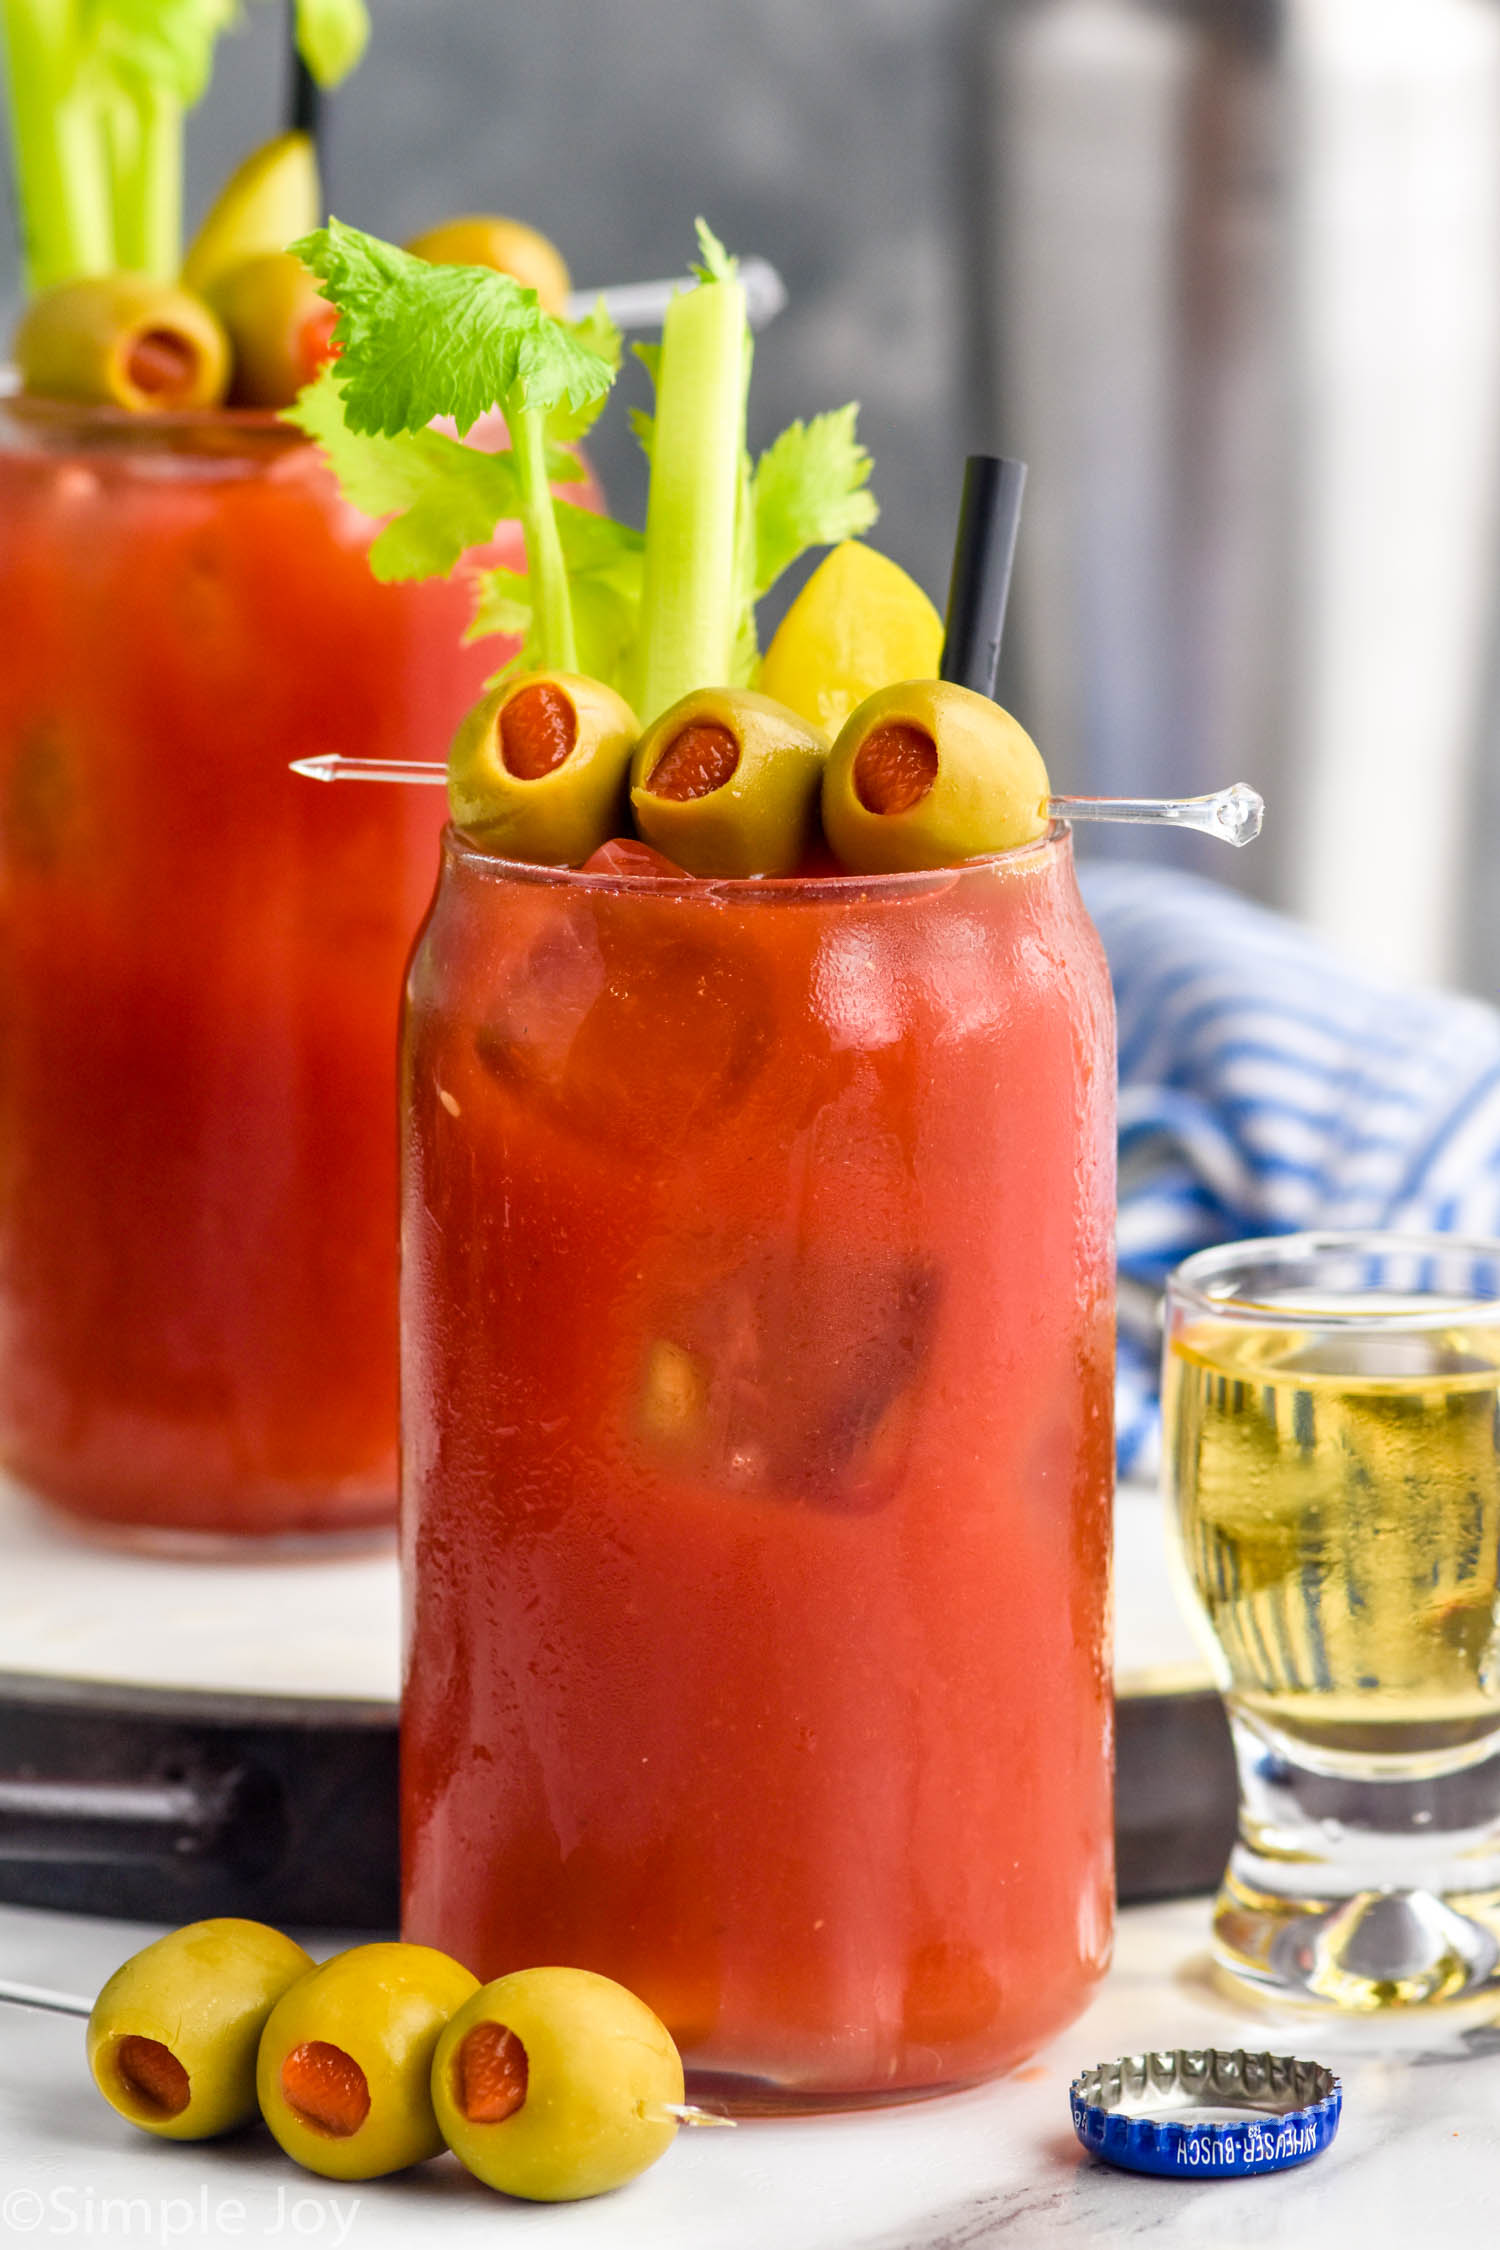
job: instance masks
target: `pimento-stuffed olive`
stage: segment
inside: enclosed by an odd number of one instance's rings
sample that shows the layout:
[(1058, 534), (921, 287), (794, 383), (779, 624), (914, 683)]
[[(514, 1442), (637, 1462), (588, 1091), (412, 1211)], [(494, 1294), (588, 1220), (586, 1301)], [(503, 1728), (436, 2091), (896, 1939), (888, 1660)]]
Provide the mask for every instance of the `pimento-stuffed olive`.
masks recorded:
[(233, 266), (212, 285), (208, 299), (228, 335), (233, 359), (227, 403), (237, 407), (279, 408), (290, 404), (330, 355), (330, 340), (338, 309), (321, 296), (317, 282), (300, 260), (283, 250), (253, 256)]
[(197, 1922), (166, 1935), (127, 1960), (105, 1983), (90, 2015), (86, 2038), (89, 2067), (104, 2098), (127, 2120), (154, 2135), (181, 2140), (205, 2139), (243, 2127), (256, 2116), (256, 2059), (262, 2031), (278, 1999), (313, 1966), (309, 1955), (291, 1939), (256, 1921), (222, 1918)]
[(69, 401), (112, 404), (136, 412), (207, 408), (222, 400), (230, 373), (230, 350), (222, 325), (208, 306), (190, 293), (140, 274), (116, 273), (80, 277), (42, 293), (25, 310), (14, 337), (14, 354), (24, 390), (31, 395)]
[(362, 2181), (408, 2167), (440, 2153), (442, 2142), (430, 2100), (429, 2081), (436, 2040), (449, 2018), (478, 1987), (473, 1975), (440, 1951), (414, 1944), (380, 1943), (353, 1948), (310, 1971), (284, 1994), (271, 2013), (260, 2040), (257, 2080), (260, 2107), (271, 2132), (286, 2154), (321, 2177)]
[(507, 2194), (539, 2201), (575, 2200), (615, 2189), (652, 2165), (670, 2145), (678, 2124), (670, 2109), (684, 2100), (682, 2060), (667, 2029), (640, 1999), (607, 1977), (576, 1968), (550, 1967), (516, 1972), (483, 1987), (457, 2011), (438, 2040), (432, 2068), (432, 2104), (447, 2144), (476, 2178)]
[(714, 688), (691, 692), (658, 718), (641, 739), (632, 764), (631, 803), (638, 832), (673, 861), (697, 876), (726, 878), (784, 874), (796, 868), (816, 842), (820, 788), (829, 748), (826, 736), (783, 705), (751, 690)]
[(1048, 830), (1049, 781), (1040, 753), (1016, 720), (986, 697), (954, 684), (919, 679), (880, 690), (854, 710), (837, 737), (823, 778), (822, 815), (826, 840), (842, 866), (853, 872), (874, 873), (946, 866), (1034, 841)]
[(448, 756), (448, 804), (453, 823), (480, 845), (503, 857), (552, 865), (578, 865), (624, 826), (626, 781), (640, 726), (625, 700), (602, 682), (562, 672), (537, 672), (516, 677), (487, 693), (460, 723)]
[(543, 234), (519, 221), (497, 215), (475, 214), (448, 219), (407, 243), (408, 252), (431, 263), (484, 266), (509, 275), (524, 286), (535, 290), (544, 310), (558, 317), (564, 312), (571, 287), (568, 269), (556, 247)]

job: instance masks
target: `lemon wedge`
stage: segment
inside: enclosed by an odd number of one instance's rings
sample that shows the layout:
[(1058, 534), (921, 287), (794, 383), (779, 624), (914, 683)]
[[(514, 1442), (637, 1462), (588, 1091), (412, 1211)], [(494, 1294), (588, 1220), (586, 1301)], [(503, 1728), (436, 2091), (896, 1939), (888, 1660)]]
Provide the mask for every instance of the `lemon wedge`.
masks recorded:
[(808, 580), (773, 637), (762, 666), (758, 688), (831, 736), (836, 736), (851, 713), (873, 692), (903, 681), (936, 678), (943, 640), (943, 622), (926, 594), (897, 564), (862, 542), (848, 541), (834, 548)]

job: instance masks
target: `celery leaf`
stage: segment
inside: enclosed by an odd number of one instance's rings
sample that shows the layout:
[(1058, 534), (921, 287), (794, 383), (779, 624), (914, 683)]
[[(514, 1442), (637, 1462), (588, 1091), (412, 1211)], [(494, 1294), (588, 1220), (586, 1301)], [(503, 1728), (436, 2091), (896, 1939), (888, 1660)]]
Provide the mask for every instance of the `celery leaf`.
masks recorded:
[(857, 404), (852, 404), (787, 427), (758, 461), (751, 486), (754, 529), (754, 593), (758, 599), (805, 550), (858, 537), (875, 523), (879, 509), (868, 487), (872, 459), (856, 437)]
[[(640, 450), (649, 463), (653, 453), (655, 430), (655, 415), (642, 408), (632, 406), (627, 413), (628, 424)], [(631, 348), (633, 355), (645, 369), (654, 389), (658, 385), (661, 356), (661, 346), (659, 342), (635, 343)]]
[(376, 579), (389, 580), (446, 576), (466, 551), (490, 543), (498, 521), (516, 516), (519, 504), (518, 478), (510, 453), (486, 454), (430, 428), (392, 436), (355, 432), (348, 427), (330, 364), (283, 415), (318, 443), (350, 505), (371, 517), (391, 517), (372, 544), (369, 563)]
[(738, 261), (729, 252), (700, 216), (695, 222), (701, 262), (691, 269), (702, 283), (707, 285), (734, 280), (738, 274)]
[[(564, 502), (557, 502), (556, 517), (569, 578), (580, 671), (618, 687), (624, 682), (637, 632), (643, 567), (644, 536), (631, 527)], [(521, 647), (498, 677), (533, 667), (537, 661), (529, 577), (501, 568), (479, 573), (474, 615), (466, 636), (470, 641), (492, 634), (521, 635)]]
[[(609, 315), (602, 297), (583, 318), (572, 325), (573, 335), (609, 368), (612, 376), (618, 372), (622, 351), (621, 332)], [(547, 419), (547, 435), (552, 444), (573, 444), (590, 429), (602, 411), (608, 395), (607, 390), (599, 392), (578, 406), (565, 402), (552, 410)]]
[(370, 23), (364, 0), (296, 0), (295, 18), (297, 47), (314, 80), (323, 88), (335, 86), (350, 73), (361, 60), (370, 35)]
[(340, 309), (332, 338), (340, 353), (333, 366), (349, 426), (355, 433), (393, 435), (422, 429), (435, 418), (450, 415), (462, 435), (492, 405), (549, 414), (566, 400), (576, 410), (603, 396), (612, 384), (614, 370), (567, 325), (543, 312), (537, 296), (506, 275), (476, 267), (434, 265), (332, 219), (329, 225), (290, 247), (322, 282), (322, 294)]

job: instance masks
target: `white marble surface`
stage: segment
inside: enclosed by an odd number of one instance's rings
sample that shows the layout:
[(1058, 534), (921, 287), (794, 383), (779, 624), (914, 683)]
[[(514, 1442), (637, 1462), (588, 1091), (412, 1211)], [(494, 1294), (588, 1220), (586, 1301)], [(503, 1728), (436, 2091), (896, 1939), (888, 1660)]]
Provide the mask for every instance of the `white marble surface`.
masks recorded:
[[(253, 1563), (165, 1560), (95, 1545), (68, 1532), (0, 1477), (0, 1670), (160, 1687), (394, 1701), (398, 1693), (398, 1591), (393, 1547), (357, 1556)], [(1194, 1680), (1207, 1677), (1168, 1583), (1159, 1496), (1146, 1487), (1127, 1487), (1118, 1495), (1116, 1557), (1117, 1668), (1124, 1685), (1146, 1671)]]
[[(294, 2170), (260, 2133), (210, 2147), (163, 2144), (138, 2134), (99, 2102), (87, 2078), (76, 2021), (0, 2008), (0, 2243), (309, 2243), (375, 2250), (438, 2250), (521, 2239), (566, 2250), (1019, 2250), (1100, 2250), (1122, 2242), (1226, 2250), (1467, 2250), (1492, 2239), (1500, 2211), (1500, 2034), (1470, 2021), (1392, 2033), (1255, 2015), (1235, 2008), (1214, 1989), (1203, 1964), (1207, 1901), (1129, 1910), (1122, 1918), (1115, 1968), (1087, 2016), (1032, 2065), (1004, 2084), (930, 2103), (858, 2116), (748, 2124), (733, 2132), (684, 2134), (654, 2171), (613, 2197), (575, 2206), (531, 2207), (495, 2199), (445, 2159), (396, 2180), (339, 2188)], [(1156, 2181), (1113, 2172), (1084, 2156), (1071, 2134), (1066, 2088), (1078, 2068), (1134, 2047), (1208, 2043), (1268, 2045), (1329, 2061), (1345, 2080), (1345, 2117), (1332, 2150), (1302, 2170), (1252, 2181)], [(0, 1973), (88, 1990), (152, 1932), (140, 1927), (0, 1908)]]

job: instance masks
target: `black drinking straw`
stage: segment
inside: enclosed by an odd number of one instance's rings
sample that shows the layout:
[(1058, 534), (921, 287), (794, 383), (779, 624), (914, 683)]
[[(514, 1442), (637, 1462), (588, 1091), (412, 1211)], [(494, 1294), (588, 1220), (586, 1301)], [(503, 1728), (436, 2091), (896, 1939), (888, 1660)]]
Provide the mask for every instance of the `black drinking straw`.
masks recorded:
[(994, 699), (1027, 466), (1019, 460), (973, 453), (966, 460), (939, 677)]
[(326, 118), (324, 94), (302, 57), (298, 42), (295, 4), (289, 4), (287, 11), (290, 62), (287, 92), (287, 130), (304, 133), (311, 139), (321, 172), (325, 155), (324, 143)]

